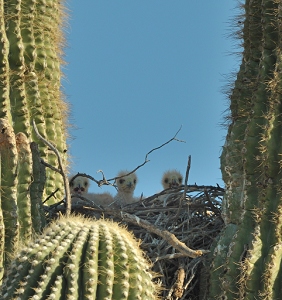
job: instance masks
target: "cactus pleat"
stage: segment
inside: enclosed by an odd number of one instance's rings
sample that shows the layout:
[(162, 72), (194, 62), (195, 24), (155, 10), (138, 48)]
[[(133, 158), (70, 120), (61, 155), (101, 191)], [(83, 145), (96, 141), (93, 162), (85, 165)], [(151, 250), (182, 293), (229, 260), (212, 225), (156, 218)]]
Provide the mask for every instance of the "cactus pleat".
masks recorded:
[[(9, 124), (9, 122), (3, 119), (0, 119), (0, 148), (1, 170), (1, 187), (0, 191), (1, 195), (1, 206), (4, 219), (5, 236), (4, 240), (5, 240), (5, 253), (13, 253), (16, 251), (19, 238), (19, 223), (18, 219), (17, 196), (17, 172), (18, 154), (17, 152), (15, 135), (13, 129)], [(7, 255), (4, 259), (4, 261), (7, 261)]]
[(30, 197), (31, 205), (32, 227), (35, 233), (40, 233), (46, 224), (44, 213), (42, 200), (43, 196), (44, 186), (46, 180), (46, 176), (45, 167), (41, 162), (40, 154), (39, 151), (38, 146), (35, 142), (31, 142), (30, 146), (32, 157), (33, 164), (32, 165), (33, 179), (30, 186)]
[(103, 220), (95, 221), (72, 216), (58, 220), (46, 228), (41, 236), (25, 248), (16, 256), (6, 274), (0, 293), (1, 299), (107, 299), (157, 299), (158, 289), (152, 281), (152, 276), (149, 272), (150, 266), (143, 256), (138, 244), (129, 232), (112, 222)]
[(17, 199), (18, 211), (19, 217), (20, 235), (23, 240), (28, 241), (31, 236), (32, 232), (31, 204), (30, 197), (30, 187), (32, 180), (32, 155), (29, 142), (27, 138), (23, 133), (20, 132), (16, 134), (16, 144), (18, 155), (18, 163), (17, 174), (18, 172)]
[(82, 273), (83, 271), (82, 278), (82, 285), (84, 290), (83, 293), (86, 299), (91, 299), (95, 300), (96, 296), (98, 277), (98, 269), (99, 239), (99, 226), (92, 226), (89, 231), (89, 241), (87, 244), (85, 251), (86, 254), (85, 259), (85, 263), (82, 267)]
[(9, 41), (7, 37), (5, 29), (4, 10), (4, 0), (0, 0), (0, 50), (1, 48), (0, 55), (0, 117), (2, 118), (7, 117), (11, 122), (11, 111), (9, 97), (9, 58), (8, 60), (9, 52)]
[(210, 281), (210, 299), (220, 298), (227, 299), (280, 299), (282, 292), (281, 284), (282, 280), (281, 262), (282, 258), (281, 244), (282, 212), (282, 171), (281, 167), (282, 143), (281, 139), (282, 127), (282, 115), (281, 78), (282, 66), (281, 56), (282, 44), (281, 1), (254, 0), (246, 1), (243, 32), (244, 48), (242, 63), (230, 98), (231, 122), (221, 158), (221, 165), (223, 176), (226, 186), (226, 193), (223, 205), (223, 211), (226, 227), (222, 233), (214, 253), (214, 258)]

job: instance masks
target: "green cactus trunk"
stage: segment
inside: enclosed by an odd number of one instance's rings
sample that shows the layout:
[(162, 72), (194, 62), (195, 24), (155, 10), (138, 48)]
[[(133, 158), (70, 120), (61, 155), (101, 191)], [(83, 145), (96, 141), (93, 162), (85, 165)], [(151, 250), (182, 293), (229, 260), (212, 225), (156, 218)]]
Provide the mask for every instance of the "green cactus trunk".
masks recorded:
[(0, 293), (1, 299), (77, 299), (114, 299), (118, 300), (125, 299), (157, 299), (159, 288), (152, 281), (152, 276), (149, 271), (150, 266), (139, 248), (139, 244), (128, 231), (120, 227), (116, 223), (102, 220), (96, 221), (73, 216), (58, 220), (46, 228), (42, 235), (20, 252), (12, 262), (10, 267), (7, 271)]
[[(66, 120), (68, 109), (61, 91), (61, 71), (60, 66), (63, 62), (62, 57), (62, 49), (64, 42), (62, 31), (65, 16), (61, 1), (55, 0), (10, 0), (5, 1), (1, 0), (0, 5), (0, 62), (1, 66), (0, 71), (0, 117), (8, 120), (13, 127), (15, 134), (21, 132), (25, 134), (29, 142), (34, 141), (38, 142), (41, 157), (52, 166), (57, 167), (57, 159), (54, 153), (48, 149), (36, 136), (32, 128), (32, 120), (35, 120), (40, 134), (49, 141), (54, 144), (61, 154), (66, 164)], [(47, 168), (45, 191), (44, 195), (48, 196), (58, 188), (57, 199), (61, 200), (64, 193), (62, 176)], [(51, 199), (48, 203), (53, 203), (58, 200)]]
[(230, 97), (231, 121), (221, 157), (221, 168), (226, 187), (226, 192), (223, 205), (223, 215), (226, 226), (219, 238), (213, 254), (213, 264), (210, 274), (209, 299), (281, 299), (282, 291), (282, 236), (281, 232), (282, 220), (282, 95), (282, 12), (281, 1), (253, 0), (246, 0), (242, 34), (244, 41), (243, 59)]
[(40, 162), (39, 155), (48, 163), (55, 167), (58, 167), (57, 159), (54, 153), (36, 136), (32, 127), (32, 121), (34, 120), (41, 135), (57, 148), (65, 165), (67, 164), (66, 147), (67, 124), (66, 119), (68, 110), (61, 91), (61, 79), (62, 49), (64, 42), (62, 30), (65, 19), (64, 9), (60, 0), (0, 0), (0, 186), (0, 279), (10, 255), (18, 249), (18, 244), (29, 240), (33, 232), (41, 232), (45, 225), (44, 212), (42, 208), (42, 199), (58, 189), (55, 200), (54, 196), (48, 203), (53, 203), (63, 199), (64, 193), (63, 179), (60, 174), (48, 168), (46, 170)]

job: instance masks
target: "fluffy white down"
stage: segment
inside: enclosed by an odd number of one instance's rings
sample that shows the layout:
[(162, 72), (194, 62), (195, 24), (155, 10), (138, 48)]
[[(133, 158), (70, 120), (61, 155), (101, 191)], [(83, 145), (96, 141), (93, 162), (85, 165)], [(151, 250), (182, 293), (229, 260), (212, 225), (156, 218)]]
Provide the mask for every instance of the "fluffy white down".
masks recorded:
[(179, 171), (175, 170), (167, 170), (163, 175), (162, 179), (162, 183), (163, 189), (166, 189), (180, 186), (181, 184), (182, 186), (183, 177)]
[(129, 204), (134, 203), (139, 201), (140, 199), (133, 196), (135, 188), (136, 188), (137, 180), (138, 182), (137, 176), (134, 172), (128, 175), (125, 175), (129, 173), (130, 172), (126, 170), (122, 171), (120, 171), (116, 177), (125, 176), (116, 180), (116, 185), (118, 190), (117, 193), (114, 198), (116, 204), (122, 207)]

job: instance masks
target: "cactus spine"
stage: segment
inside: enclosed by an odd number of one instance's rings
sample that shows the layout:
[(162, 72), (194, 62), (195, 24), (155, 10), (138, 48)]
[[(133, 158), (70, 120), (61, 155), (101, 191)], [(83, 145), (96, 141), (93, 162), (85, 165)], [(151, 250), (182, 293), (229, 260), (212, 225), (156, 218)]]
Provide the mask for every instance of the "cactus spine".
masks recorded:
[(150, 266), (144, 257), (137, 242), (129, 232), (115, 223), (103, 220), (95, 221), (72, 216), (58, 220), (46, 228), (42, 235), (20, 252), (12, 262), (3, 283), (1, 294), (1, 299), (85, 299), (157, 299), (158, 289), (152, 281), (152, 276), (148, 270)]
[(244, 47), (242, 63), (236, 79), (234, 88), (230, 97), (231, 121), (221, 158), (221, 168), (226, 187), (226, 193), (223, 205), (223, 214), (226, 226), (220, 237), (214, 252), (213, 266), (210, 275), (209, 299), (280, 299), (282, 292), (282, 269), (281, 265), (282, 253), (282, 238), (281, 234), (282, 218), (282, 145), (281, 141), (282, 121), (281, 73), (282, 69), (282, 25), (281, 21), (282, 13), (281, 1), (271, 0), (246, 0), (243, 31)]

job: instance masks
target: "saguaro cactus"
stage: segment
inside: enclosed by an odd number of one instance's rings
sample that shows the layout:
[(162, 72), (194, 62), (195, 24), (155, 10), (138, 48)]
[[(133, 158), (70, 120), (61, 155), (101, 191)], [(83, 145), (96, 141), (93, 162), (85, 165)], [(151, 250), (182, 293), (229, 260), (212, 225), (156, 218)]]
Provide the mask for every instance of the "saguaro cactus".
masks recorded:
[(1, 291), (1, 299), (102, 299), (157, 299), (158, 288), (152, 281), (152, 276), (149, 271), (149, 265), (138, 246), (137, 242), (128, 231), (112, 222), (103, 220), (95, 221), (72, 216), (68, 218), (63, 218), (55, 222), (46, 228), (42, 235), (20, 252), (12, 262), (3, 283)]
[[(0, 117), (8, 120), (13, 127), (15, 134), (21, 132), (25, 134), (29, 142), (38, 141), (41, 157), (53, 166), (57, 166), (56, 156), (36, 137), (32, 129), (32, 119), (36, 122), (40, 134), (55, 145), (66, 162), (65, 154), (66, 148), (66, 118), (68, 110), (61, 91), (61, 78), (62, 48), (64, 40), (62, 32), (65, 15), (61, 1), (55, 0), (14, 0), (8, 1), (0, 0)], [(46, 196), (58, 189), (57, 197), (61, 200), (64, 193), (61, 176), (48, 168), (46, 180)], [(2, 168), (2, 173), (7, 170)]]
[(281, 232), (282, 220), (282, 109), (282, 13), (281, 1), (271, 0), (246, 0), (244, 8), (242, 36), (244, 48), (242, 62), (230, 97), (231, 121), (221, 158), (221, 167), (226, 187), (226, 193), (223, 205), (223, 214), (226, 226), (220, 237), (214, 252), (212, 269), (210, 275), (209, 299), (281, 299), (282, 291), (282, 236)]

